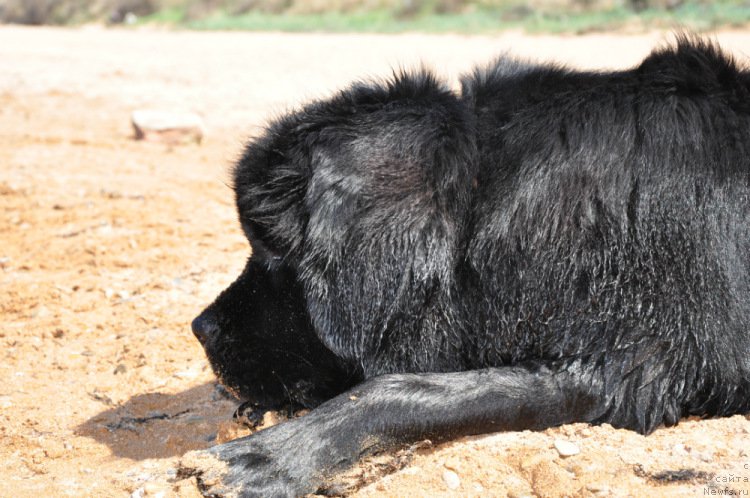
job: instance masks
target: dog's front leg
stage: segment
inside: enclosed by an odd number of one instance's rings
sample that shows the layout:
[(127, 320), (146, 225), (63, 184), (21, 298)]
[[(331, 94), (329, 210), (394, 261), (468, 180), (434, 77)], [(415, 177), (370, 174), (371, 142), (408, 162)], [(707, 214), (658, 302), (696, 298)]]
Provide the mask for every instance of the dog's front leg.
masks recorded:
[(290, 497), (312, 493), (366, 455), (424, 439), (442, 441), (465, 435), (495, 431), (541, 428), (572, 421), (591, 420), (600, 414), (602, 409), (597, 383), (571, 368), (553, 371), (545, 367), (506, 367), (468, 372), (437, 374), (395, 374), (374, 378), (323, 404), (304, 416), (261, 431), (253, 435), (185, 456), (182, 461), (183, 473), (196, 475), (205, 496)]

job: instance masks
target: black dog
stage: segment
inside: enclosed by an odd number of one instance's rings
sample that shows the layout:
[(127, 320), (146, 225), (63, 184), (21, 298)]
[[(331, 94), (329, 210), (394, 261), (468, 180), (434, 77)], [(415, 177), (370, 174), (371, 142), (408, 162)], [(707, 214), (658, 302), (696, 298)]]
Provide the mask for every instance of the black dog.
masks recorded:
[(307, 415), (214, 448), (182, 465), (194, 467), (206, 495), (293, 496), (316, 491), (362, 456), (426, 438), (436, 441), (492, 431), (542, 428), (575, 421), (610, 424), (646, 433), (688, 415), (717, 416), (750, 411), (750, 74), (712, 44), (684, 36), (673, 47), (655, 51), (639, 67), (623, 72), (578, 72), (551, 65), (533, 65), (506, 58), (464, 77), (459, 96), (426, 71), (398, 75), (386, 83), (361, 83), (273, 122), (264, 135), (249, 145), (233, 173), (240, 221), (254, 251), (241, 277), (192, 323), (220, 381), (258, 410), (316, 407)]

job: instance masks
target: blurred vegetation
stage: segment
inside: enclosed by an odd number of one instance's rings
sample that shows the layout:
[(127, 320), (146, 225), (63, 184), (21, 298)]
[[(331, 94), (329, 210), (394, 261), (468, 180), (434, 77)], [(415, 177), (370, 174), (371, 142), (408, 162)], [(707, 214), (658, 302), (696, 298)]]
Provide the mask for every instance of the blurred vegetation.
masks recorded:
[(139, 24), (156, 24), (195, 29), (223, 29), (301, 31), (395, 32), (412, 31), (478, 33), (495, 32), (510, 28), (520, 28), (534, 32), (579, 32), (625, 28), (635, 29), (682, 26), (697, 30), (702, 30), (725, 26), (744, 26), (750, 23), (750, 0), (532, 0), (524, 2), (515, 0), (189, 0), (0, 0), (0, 22), (28, 24), (77, 24), (92, 22)]

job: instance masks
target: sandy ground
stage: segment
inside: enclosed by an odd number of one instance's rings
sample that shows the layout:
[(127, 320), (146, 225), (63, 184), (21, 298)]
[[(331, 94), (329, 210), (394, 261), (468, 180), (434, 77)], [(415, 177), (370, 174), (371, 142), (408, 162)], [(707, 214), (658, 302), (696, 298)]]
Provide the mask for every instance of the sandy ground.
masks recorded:
[[(1, 28), (0, 37), (0, 340), (0, 497), (92, 496), (198, 496), (193, 481), (178, 479), (174, 467), (182, 454), (243, 433), (230, 419), (236, 404), (217, 386), (200, 348), (189, 330), (189, 321), (237, 274), (249, 252), (235, 219), (226, 171), (245, 141), (269, 117), (303, 100), (329, 93), (354, 78), (388, 74), (391, 67), (425, 63), (455, 81), (456, 74), (505, 50), (536, 58), (552, 58), (581, 67), (621, 67), (635, 64), (664, 35), (557, 37), (528, 37), (513, 33), (497, 37), (300, 35), (132, 31)], [(702, 496), (750, 490), (750, 420), (740, 416), (722, 420), (687, 421), (644, 438), (627, 431), (578, 424), (541, 432), (506, 433), (468, 439), (403, 455), (383, 467), (402, 469), (381, 479), (376, 464), (362, 467), (375, 481), (358, 492), (363, 496)], [(187, 109), (202, 113), (209, 131), (202, 145), (171, 146), (133, 141), (129, 113), (140, 107)], [(750, 33), (728, 32), (717, 35), (725, 47), (750, 54)], [(563, 459), (553, 446), (557, 439), (575, 443), (581, 453)]]

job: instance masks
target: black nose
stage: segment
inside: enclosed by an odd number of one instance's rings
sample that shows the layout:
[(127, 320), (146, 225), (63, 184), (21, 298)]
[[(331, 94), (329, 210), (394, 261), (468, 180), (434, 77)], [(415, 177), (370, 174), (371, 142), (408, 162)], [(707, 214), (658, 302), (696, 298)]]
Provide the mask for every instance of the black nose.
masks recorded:
[(215, 315), (211, 312), (205, 311), (193, 320), (191, 326), (193, 332), (202, 345), (206, 342), (210, 336), (218, 331), (218, 324)]

